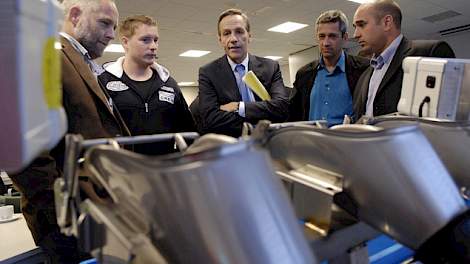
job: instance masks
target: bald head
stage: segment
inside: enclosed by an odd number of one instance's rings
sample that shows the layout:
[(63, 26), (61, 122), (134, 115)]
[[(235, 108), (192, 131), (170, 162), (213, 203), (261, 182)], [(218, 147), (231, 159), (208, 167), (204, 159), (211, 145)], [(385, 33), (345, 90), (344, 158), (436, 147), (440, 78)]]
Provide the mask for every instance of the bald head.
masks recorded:
[(362, 53), (380, 55), (401, 33), (401, 25), (402, 15), (399, 7), (393, 0), (376, 0), (372, 2), (360, 5), (358, 9), (356, 10), (353, 21), (353, 25), (355, 29), (354, 36), (362, 48)]
[(108, 44), (115, 36), (115, 31), (118, 19), (118, 11), (113, 0), (64, 0), (62, 4), (64, 8), (64, 20), (63, 31), (73, 37), (86, 48), (91, 58), (94, 59), (100, 57)]
[(402, 15), (401, 10), (399, 6), (395, 1), (391, 0), (375, 0), (375, 1), (368, 3), (363, 4), (358, 8), (372, 8), (369, 10), (371, 10), (377, 22), (384, 18), (384, 17), (388, 15), (392, 17), (393, 19), (393, 24), (395, 25), (396, 29), (401, 30)]

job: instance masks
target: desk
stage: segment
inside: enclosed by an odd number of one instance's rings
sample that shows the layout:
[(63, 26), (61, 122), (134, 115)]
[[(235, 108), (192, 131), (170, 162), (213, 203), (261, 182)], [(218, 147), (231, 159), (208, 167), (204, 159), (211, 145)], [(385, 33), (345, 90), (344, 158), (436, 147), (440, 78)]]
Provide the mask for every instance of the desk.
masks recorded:
[(0, 223), (0, 232), (1, 236), (0, 243), (0, 262), (9, 262), (8, 259), (27, 252), (38, 249), (27, 226), (26, 222), (22, 214), (15, 214), (15, 216), (20, 216), (20, 218), (16, 220), (9, 222), (4, 223)]

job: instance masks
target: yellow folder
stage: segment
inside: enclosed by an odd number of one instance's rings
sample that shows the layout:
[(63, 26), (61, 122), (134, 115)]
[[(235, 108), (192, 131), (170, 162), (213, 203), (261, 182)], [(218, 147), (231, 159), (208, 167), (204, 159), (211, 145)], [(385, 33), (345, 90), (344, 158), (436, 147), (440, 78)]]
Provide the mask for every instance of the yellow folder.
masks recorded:
[(248, 71), (242, 79), (249, 88), (259, 97), (264, 101), (269, 100), (272, 98), (270, 96), (263, 85), (252, 71)]

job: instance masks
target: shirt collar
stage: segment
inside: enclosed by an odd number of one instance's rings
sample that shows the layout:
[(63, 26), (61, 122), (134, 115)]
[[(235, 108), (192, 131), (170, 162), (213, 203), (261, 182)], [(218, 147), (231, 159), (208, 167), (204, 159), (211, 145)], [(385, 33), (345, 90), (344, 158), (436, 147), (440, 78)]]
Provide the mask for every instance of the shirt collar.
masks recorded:
[[(228, 63), (229, 63), (233, 72), (235, 72), (235, 68), (238, 64), (236, 63), (232, 60), (231, 60), (229, 56), (227, 56)], [(243, 62), (239, 64), (242, 64), (244, 66), (246, 71), (248, 70), (249, 56), (249, 54), (247, 54), (246, 58), (242, 61)]]
[(400, 35), (396, 37), (388, 47), (377, 57), (374, 56), (371, 60), (371, 66), (377, 69), (381, 69), (384, 64), (389, 64), (391, 61), (397, 49), (403, 38), (403, 37), (402, 33)]
[[(345, 53), (346, 52), (342, 51), (339, 59), (336, 65), (335, 66), (335, 71), (338, 67), (342, 72), (345, 72)], [(323, 68), (325, 68), (324, 60), (322, 54), (319, 61), (318, 69)]]
[(74, 49), (78, 52), (84, 56), (88, 59), (91, 60), (91, 57), (90, 57), (88, 52), (84, 46), (82, 45), (74, 38), (68, 34), (64, 32), (60, 32), (59, 34), (66, 39), (67, 39)]
[(104, 68), (91, 59), (91, 58), (88, 52), (85, 47), (84, 47), (74, 38), (68, 34), (64, 32), (60, 32), (59, 34), (66, 39), (67, 39), (74, 49), (82, 55), (85, 61), (89, 66), (94, 75), (97, 76), (103, 73), (104, 72)]

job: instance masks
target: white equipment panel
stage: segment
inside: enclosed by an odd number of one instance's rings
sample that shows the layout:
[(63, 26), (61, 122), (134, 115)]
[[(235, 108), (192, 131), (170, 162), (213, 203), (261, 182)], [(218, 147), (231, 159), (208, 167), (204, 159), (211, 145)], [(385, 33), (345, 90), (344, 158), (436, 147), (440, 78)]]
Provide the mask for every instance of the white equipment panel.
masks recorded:
[(62, 137), (66, 130), (66, 117), (62, 106), (60, 64), (60, 51), (56, 49), (56, 35), (62, 15), (62, 10), (56, 0), (0, 0), (0, 34), (3, 38), (0, 42), (0, 123), (0, 169), (9, 170), (17, 170), (25, 166), (44, 150), (52, 148)]

